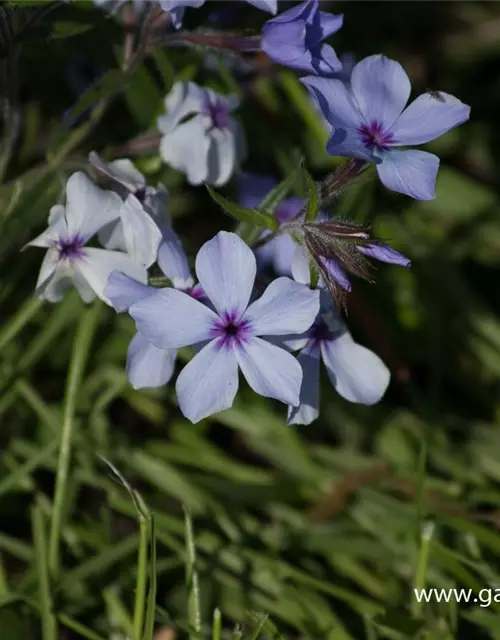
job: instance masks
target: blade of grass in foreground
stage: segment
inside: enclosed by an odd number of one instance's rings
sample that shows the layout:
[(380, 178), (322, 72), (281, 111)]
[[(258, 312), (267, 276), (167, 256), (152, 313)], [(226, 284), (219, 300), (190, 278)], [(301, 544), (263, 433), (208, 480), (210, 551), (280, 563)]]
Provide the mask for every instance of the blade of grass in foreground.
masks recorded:
[(186, 537), (187, 562), (186, 567), (186, 579), (188, 595), (188, 621), (191, 628), (199, 634), (202, 626), (200, 605), (199, 582), (196, 567), (196, 551), (191, 516), (188, 508), (184, 506)]

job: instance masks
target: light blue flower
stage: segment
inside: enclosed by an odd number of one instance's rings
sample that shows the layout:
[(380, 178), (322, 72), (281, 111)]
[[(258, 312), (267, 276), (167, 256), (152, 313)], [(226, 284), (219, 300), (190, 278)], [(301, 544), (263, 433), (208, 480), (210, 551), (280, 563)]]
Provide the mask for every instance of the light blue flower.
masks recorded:
[(103, 292), (110, 273), (114, 270), (120, 271), (141, 282), (147, 282), (146, 269), (132, 257), (124, 253), (85, 246), (87, 242), (105, 225), (119, 218), (123, 204), (118, 194), (100, 189), (82, 172), (76, 172), (68, 180), (66, 187), (66, 204), (52, 206), (49, 217), (49, 227), (38, 237), (26, 245), (40, 247), (48, 249), (42, 264), (36, 288), (36, 295), (51, 302), (56, 302), (62, 299), (66, 290), (71, 284), (75, 286), (84, 302), (90, 302), (97, 295), (109, 305), (109, 300)]
[[(300, 402), (298, 406), (288, 406), (288, 424), (309, 424), (318, 417), (320, 400), (320, 360), (322, 360), (331, 383), (339, 395), (351, 402), (368, 405), (375, 404), (383, 397), (390, 380), (390, 372), (381, 359), (370, 350), (354, 341), (341, 317), (335, 310), (329, 295), (321, 287), (320, 310), (311, 328), (299, 336), (289, 336), (283, 342), (292, 351), (300, 350), (298, 360), (303, 370), (303, 380), (300, 393)], [(295, 263), (293, 276), (304, 285), (309, 283), (309, 269), (298, 268)]]
[(240, 104), (236, 96), (224, 96), (192, 83), (176, 82), (165, 100), (167, 114), (158, 118), (158, 126), (163, 135), (160, 146), (160, 155), (164, 161), (185, 174), (189, 183), (195, 185), (205, 182), (218, 186), (224, 185), (230, 178), (245, 154), (245, 146), (243, 130), (237, 121), (229, 115)]
[(439, 99), (430, 93), (423, 94), (406, 107), (410, 94), (411, 86), (407, 75), (400, 64), (379, 54), (364, 59), (354, 66), (349, 85), (338, 79), (328, 79), (311, 76), (301, 79), (316, 100), (322, 112), (333, 128), (332, 136), (327, 144), (327, 152), (332, 155), (350, 156), (367, 161), (375, 161), (378, 175), (383, 184), (388, 188), (420, 200), (429, 200), (435, 198), (435, 184), (440, 158), (430, 153), (414, 149), (399, 150), (395, 147), (424, 144), (438, 137), (467, 120), (470, 114), (470, 107), (451, 95), (440, 91)]
[(163, 289), (133, 304), (130, 310), (139, 330), (152, 344), (161, 349), (175, 349), (191, 345), (204, 345), (182, 371), (177, 379), (176, 390), (181, 412), (194, 423), (212, 414), (231, 407), (238, 388), (238, 368), (256, 393), (279, 400), (293, 406), (298, 406), (302, 372), (300, 366), (291, 354), (260, 337), (303, 332), (310, 327), (319, 309), (319, 293), (286, 278), (280, 278), (272, 282), (261, 297), (249, 305), (256, 274), (256, 260), (250, 248), (235, 234), (221, 231), (200, 249), (196, 259), (196, 271), (201, 287), (214, 309), (175, 289)]
[(284, 66), (310, 73), (330, 76), (341, 71), (342, 65), (333, 48), (323, 41), (341, 28), (343, 21), (343, 15), (334, 15), (320, 10), (319, 0), (306, 0), (268, 21), (263, 28), (261, 45), (264, 52), (274, 61)]

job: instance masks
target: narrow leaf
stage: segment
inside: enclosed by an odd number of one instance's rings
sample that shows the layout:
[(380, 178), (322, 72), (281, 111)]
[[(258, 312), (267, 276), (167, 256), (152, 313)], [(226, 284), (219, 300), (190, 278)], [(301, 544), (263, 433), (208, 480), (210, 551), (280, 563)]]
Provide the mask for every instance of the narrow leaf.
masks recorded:
[(274, 231), (278, 229), (279, 224), (273, 216), (258, 210), (254, 210), (243, 207), (232, 202), (217, 193), (208, 185), (206, 185), (207, 189), (213, 200), (219, 204), (225, 212), (240, 221), (252, 224), (256, 226), (263, 227)]
[(306, 182), (308, 194), (308, 200), (305, 218), (306, 223), (307, 222), (315, 221), (319, 212), (320, 203), (318, 195), (318, 190), (317, 186), (309, 172), (304, 169), (303, 174)]

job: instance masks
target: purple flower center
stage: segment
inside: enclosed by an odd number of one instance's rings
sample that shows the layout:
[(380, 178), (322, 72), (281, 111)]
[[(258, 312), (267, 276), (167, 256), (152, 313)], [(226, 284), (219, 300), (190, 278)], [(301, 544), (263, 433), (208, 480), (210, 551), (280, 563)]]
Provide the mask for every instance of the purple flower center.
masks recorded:
[(251, 334), (249, 322), (244, 320), (235, 312), (225, 312), (222, 317), (218, 318), (215, 322), (212, 329), (212, 337), (218, 339), (218, 344), (219, 348), (223, 348), (230, 349), (239, 346), (249, 338)]
[(319, 319), (315, 323), (311, 329), (311, 336), (313, 340), (317, 343), (324, 341), (328, 341), (333, 340), (334, 334), (327, 325), (323, 319)]
[(59, 256), (59, 260), (64, 260), (66, 259), (71, 261), (83, 257), (84, 253), (82, 248), (85, 243), (84, 239), (79, 234), (75, 234), (70, 237), (59, 237), (55, 244), (55, 248), (58, 250)]
[(210, 117), (211, 121), (211, 129), (216, 128), (218, 129), (227, 128), (229, 124), (229, 113), (227, 108), (221, 101), (216, 101), (215, 103), (207, 102), (205, 105), (205, 113)]
[(382, 123), (378, 121), (373, 121), (368, 125), (365, 124), (358, 128), (358, 132), (364, 145), (372, 150), (387, 151), (394, 141), (393, 134), (389, 131), (384, 131)]
[(142, 205), (145, 201), (147, 193), (147, 190), (145, 186), (137, 189), (136, 188), (134, 195)]

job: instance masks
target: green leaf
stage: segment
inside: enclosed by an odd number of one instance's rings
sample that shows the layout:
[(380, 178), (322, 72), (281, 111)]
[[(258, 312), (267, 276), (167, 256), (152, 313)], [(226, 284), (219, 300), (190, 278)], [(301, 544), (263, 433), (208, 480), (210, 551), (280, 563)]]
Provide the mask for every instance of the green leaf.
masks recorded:
[(60, 39), (74, 36), (90, 30), (95, 26), (91, 23), (84, 23), (69, 21), (64, 21), (60, 20), (53, 23), (51, 34), (51, 38), (56, 39)]
[(254, 210), (243, 207), (232, 202), (217, 193), (208, 185), (206, 185), (207, 189), (213, 200), (219, 204), (225, 212), (241, 222), (248, 223), (275, 231), (279, 228), (279, 223), (273, 216), (258, 210)]
[(274, 216), (276, 208), (284, 198), (285, 199), (300, 178), (300, 175), (303, 170), (303, 160), (302, 158), (297, 166), (288, 176), (266, 195), (257, 208), (260, 211)]
[(314, 221), (317, 217), (319, 210), (320, 203), (318, 195), (318, 189), (316, 184), (312, 177), (307, 170), (303, 169), (303, 175), (306, 181), (308, 196), (308, 200), (306, 213), (305, 220), (307, 222)]

